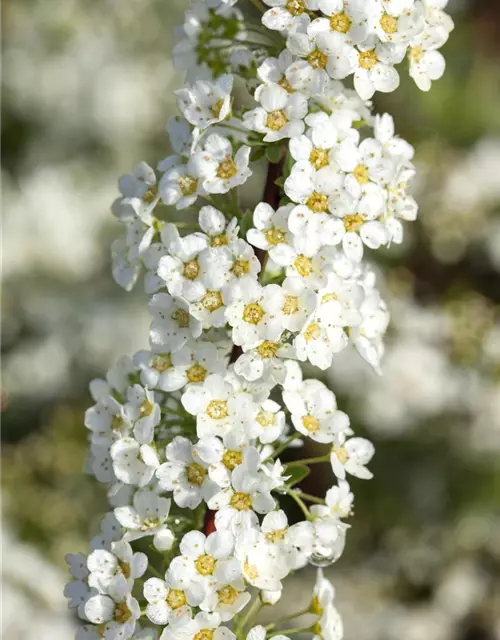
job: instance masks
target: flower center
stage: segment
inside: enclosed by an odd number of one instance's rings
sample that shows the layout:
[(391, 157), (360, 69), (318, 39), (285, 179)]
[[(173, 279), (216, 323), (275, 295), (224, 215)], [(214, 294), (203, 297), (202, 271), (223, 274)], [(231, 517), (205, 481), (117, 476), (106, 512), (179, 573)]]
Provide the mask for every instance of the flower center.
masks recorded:
[(307, 62), (315, 69), (323, 69), (327, 66), (328, 59), (327, 55), (318, 49), (314, 49), (307, 57)]
[(118, 564), (121, 571), (125, 578), (128, 579), (130, 576), (131, 571), (130, 570), (130, 566), (127, 562), (118, 561)]
[(302, 417), (302, 421), (304, 428), (311, 433), (314, 434), (318, 431), (320, 427), (319, 422), (315, 417), (309, 414)]
[(151, 186), (143, 195), (143, 199), (147, 204), (151, 204), (156, 198), (158, 194), (158, 190), (156, 186)]
[(160, 525), (160, 521), (158, 518), (146, 517), (140, 527), (141, 532), (142, 531), (148, 531), (157, 527)]
[(312, 150), (309, 159), (314, 168), (318, 170), (325, 166), (327, 166), (329, 162), (329, 154), (327, 150), (320, 148), (314, 148)]
[(295, 91), (294, 90), (288, 79), (284, 75), (278, 83), (278, 85), (285, 89), (288, 93), (292, 93)]
[(217, 591), (219, 603), (223, 604), (230, 605), (234, 604), (238, 597), (238, 591), (233, 587), (228, 585)]
[(199, 486), (203, 484), (206, 475), (206, 471), (199, 463), (192, 463), (187, 466), (186, 474), (189, 483), (194, 485)]
[(328, 208), (328, 198), (324, 194), (317, 192), (313, 192), (306, 201), (306, 205), (315, 213), (327, 212)]
[(215, 118), (219, 118), (220, 117), (220, 113), (224, 104), (224, 99), (221, 98), (212, 105), (211, 110), (212, 113)]
[(251, 580), (256, 580), (259, 576), (258, 570), (256, 565), (251, 565), (247, 562), (245, 562), (243, 567), (243, 571), (246, 576)]
[(271, 245), (276, 245), (285, 242), (285, 233), (281, 230), (275, 227), (272, 227), (265, 232), (265, 237), (267, 241)]
[(398, 26), (398, 19), (386, 13), (380, 19), (380, 25), (384, 32), (388, 34), (392, 34), (397, 32)]
[(344, 217), (343, 221), (346, 232), (353, 232), (359, 229), (364, 223), (364, 219), (362, 215), (358, 214), (352, 214)]
[(264, 311), (261, 306), (257, 303), (251, 303), (246, 305), (243, 312), (243, 320), (250, 324), (256, 325), (260, 323), (260, 322), (264, 316)]
[(181, 191), (184, 196), (189, 196), (194, 194), (197, 190), (198, 184), (198, 180), (191, 176), (187, 175), (183, 176), (179, 179), (179, 187)]
[(197, 383), (202, 382), (205, 380), (207, 374), (207, 370), (199, 364), (193, 364), (186, 372), (186, 376), (189, 382), (193, 383)]
[(282, 310), (283, 314), (288, 315), (293, 315), (299, 311), (298, 296), (286, 295), (284, 303)]
[(336, 301), (339, 300), (339, 296), (334, 293), (327, 293), (322, 296), (321, 301), (322, 305), (332, 301)]
[(187, 601), (184, 591), (176, 589), (169, 589), (166, 598), (166, 602), (169, 607), (174, 610), (179, 608), (185, 605)]
[(248, 510), (251, 508), (252, 503), (251, 499), (249, 495), (241, 492), (235, 492), (231, 498), (230, 503), (231, 507), (239, 511)]
[(330, 25), (331, 29), (337, 31), (341, 33), (347, 33), (349, 30), (351, 25), (351, 21), (349, 17), (344, 13), (338, 13), (330, 16)]
[(287, 532), (287, 528), (282, 528), (284, 529), (275, 530), (266, 534), (266, 538), (269, 542), (274, 543), (284, 540)]
[(153, 404), (147, 399), (141, 404), (140, 411), (141, 415), (144, 416), (150, 416), (153, 411)]
[(321, 331), (319, 325), (316, 323), (312, 323), (305, 329), (304, 333), (304, 337), (306, 341), (307, 342), (318, 339), (321, 335)]
[(303, 14), (306, 10), (306, 6), (304, 0), (289, 0), (286, 4), (286, 8), (289, 13), (293, 16), (297, 16)]
[(227, 402), (223, 400), (211, 400), (207, 406), (206, 411), (209, 417), (215, 420), (223, 419), (228, 416), (228, 411)]
[(200, 268), (198, 261), (195, 259), (189, 261), (184, 264), (183, 273), (184, 278), (189, 279), (187, 280), (192, 280), (196, 279), (199, 274)]
[(177, 309), (171, 316), (174, 321), (177, 322), (180, 328), (187, 328), (189, 325), (189, 313), (182, 309)]
[(423, 47), (419, 46), (415, 46), (410, 49), (409, 58), (411, 60), (412, 60), (417, 63), (421, 61), (423, 57), (424, 53)]
[(275, 357), (280, 343), (269, 341), (264, 341), (258, 346), (257, 350), (260, 356), (265, 359), (269, 359)]
[(218, 166), (216, 174), (218, 178), (225, 179), (229, 179), (235, 176), (237, 172), (237, 167), (232, 157), (233, 156), (228, 155)]
[(337, 457), (339, 461), (342, 465), (345, 465), (349, 458), (348, 452), (346, 448), (342, 446), (333, 446), (332, 451)]
[(307, 277), (312, 273), (313, 269), (313, 264), (311, 259), (301, 254), (295, 259), (294, 265), (298, 273), (303, 277)]
[(228, 239), (225, 233), (211, 237), (210, 244), (213, 247), (217, 247), (224, 246), (228, 244)]
[(193, 640), (213, 640), (214, 633), (214, 629), (202, 629), (196, 634), (194, 636)]
[(124, 424), (123, 418), (122, 417), (117, 415), (118, 416), (114, 416), (111, 425), (111, 429), (114, 431), (119, 431), (123, 428)]
[(365, 184), (369, 181), (369, 177), (368, 168), (363, 164), (358, 164), (355, 168), (353, 172), (353, 174), (357, 181), (361, 184)]
[(274, 131), (279, 131), (285, 127), (288, 122), (288, 118), (286, 114), (283, 110), (274, 110), (276, 111), (269, 112), (266, 119), (266, 127)]
[(276, 424), (276, 418), (275, 414), (270, 411), (265, 411), (261, 410), (256, 417), (256, 421), (264, 428), (271, 426)]
[(114, 612), (114, 620), (117, 622), (122, 624), (127, 622), (132, 616), (132, 613), (125, 602), (120, 602), (122, 603), (117, 604)]
[(238, 466), (242, 463), (243, 456), (241, 451), (233, 450), (227, 450), (222, 457), (222, 461), (224, 465), (228, 470), (232, 471)]
[(171, 368), (172, 364), (171, 358), (170, 354), (161, 354), (154, 357), (152, 361), (152, 367), (156, 370), (161, 373)]
[(247, 274), (248, 274), (249, 270), (249, 260), (237, 259), (233, 264), (231, 271), (235, 277), (242, 277)]
[(359, 63), (361, 67), (368, 70), (373, 68), (377, 64), (378, 60), (377, 56), (374, 50), (367, 50), (369, 51), (360, 52), (359, 57)]
[(202, 306), (209, 311), (213, 312), (220, 308), (223, 305), (223, 301), (221, 293), (217, 291), (207, 291), (202, 300)]
[(311, 603), (311, 612), (319, 616), (323, 614), (323, 609), (320, 604), (319, 600), (317, 596), (314, 596)]
[(216, 560), (211, 556), (207, 554), (203, 554), (198, 557), (195, 563), (195, 566), (198, 573), (204, 576), (213, 574), (215, 568)]

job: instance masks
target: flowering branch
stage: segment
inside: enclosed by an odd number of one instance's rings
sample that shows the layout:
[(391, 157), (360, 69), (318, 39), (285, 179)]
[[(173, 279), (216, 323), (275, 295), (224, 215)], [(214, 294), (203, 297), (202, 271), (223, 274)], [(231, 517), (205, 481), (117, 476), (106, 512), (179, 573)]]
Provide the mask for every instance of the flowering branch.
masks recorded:
[[(372, 442), (354, 435), (348, 416), (338, 408), (335, 394), (318, 379), (303, 379), (302, 361), (326, 371), (340, 351), (353, 347), (379, 374), (389, 316), (364, 253), (402, 240), (403, 222), (416, 219), (417, 205), (407, 190), (414, 173), (412, 147), (396, 135), (390, 115), (373, 116), (369, 100), (376, 91), (394, 91), (400, 79), (394, 66), (409, 56), (410, 74), (424, 91), (445, 69), (439, 49), (453, 27), (440, 2), (429, 0), (265, 0), (250, 0), (262, 13), (262, 26), (246, 25), (236, 0), (192, 0), (186, 13), (182, 39), (174, 49), (174, 63), (187, 71), (187, 85), (176, 92), (181, 116), (170, 118), (167, 127), (173, 152), (154, 168), (143, 162), (119, 181), (120, 196), (111, 207), (126, 233), (112, 245), (113, 277), (129, 291), (143, 274), (151, 316), (149, 348), (120, 360), (104, 379), (90, 383), (95, 404), (84, 415), (90, 442), (89, 466), (97, 480), (107, 485), (111, 511), (102, 520), (100, 533), (90, 542), (90, 553), (66, 556), (73, 578), (64, 592), (84, 623), (78, 640), (177, 639), (187, 640), (287, 638), (282, 634), (310, 633), (331, 640), (342, 638), (342, 622), (334, 603), (334, 589), (320, 570), (336, 561), (343, 551), (354, 499), (347, 477), (372, 478), (367, 466), (374, 454)], [(285, 577), (308, 564), (320, 567), (307, 611), (316, 615), (315, 625), (276, 631), (278, 625), (305, 612), (294, 613), (265, 627), (253, 625), (262, 607), (275, 605), (281, 597)], [(253, 212), (241, 210), (238, 188), (250, 179), (255, 163), (266, 158), (269, 166), (262, 201), (252, 203)], [(322, 498), (302, 492), (300, 484), (316, 463), (329, 463), (336, 481)], [(282, 464), (281, 453), (308, 440), (328, 445), (328, 454)], [(288, 494), (300, 508), (305, 518), (291, 525), (278, 500)], [(237, 104), (232, 87), (236, 81), (254, 97), (253, 109)], [(196, 230), (188, 234), (192, 221), (171, 222), (172, 208), (196, 213)], [(355, 92), (339, 82), (352, 75)]]

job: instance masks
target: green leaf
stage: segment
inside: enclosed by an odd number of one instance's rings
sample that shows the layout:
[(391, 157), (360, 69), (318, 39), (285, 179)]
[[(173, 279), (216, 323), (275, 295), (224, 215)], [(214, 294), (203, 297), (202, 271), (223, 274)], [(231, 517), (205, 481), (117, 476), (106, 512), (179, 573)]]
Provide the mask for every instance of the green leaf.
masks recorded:
[(291, 466), (287, 467), (285, 474), (288, 476), (290, 476), (286, 483), (290, 487), (291, 487), (300, 482), (309, 475), (310, 471), (309, 467), (302, 465), (295, 466)]
[(263, 147), (253, 147), (251, 151), (250, 156), (250, 160), (253, 162), (259, 160), (264, 157), (265, 153), (265, 148)]
[(279, 187), (282, 188), (284, 187), (285, 179), (282, 175), (275, 180), (274, 184)]
[(269, 145), (266, 150), (266, 156), (270, 162), (274, 164), (280, 161), (283, 153), (283, 149), (281, 145)]
[(239, 224), (240, 228), (240, 236), (245, 238), (248, 231), (253, 225), (253, 215), (251, 210), (247, 210), (243, 215), (241, 219)]

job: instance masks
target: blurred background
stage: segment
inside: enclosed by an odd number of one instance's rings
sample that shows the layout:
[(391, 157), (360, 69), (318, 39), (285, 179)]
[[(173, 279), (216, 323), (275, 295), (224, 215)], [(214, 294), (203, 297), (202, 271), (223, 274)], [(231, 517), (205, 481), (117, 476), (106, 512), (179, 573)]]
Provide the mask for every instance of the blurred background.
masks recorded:
[[(494, 0), (451, 0), (449, 8), (457, 27), (443, 51), (449, 68), (428, 94), (421, 93), (403, 73), (400, 91), (377, 99), (376, 108), (394, 114), (398, 131), (417, 148), (419, 222), (407, 226), (405, 245), (378, 254), (392, 316), (382, 379), (375, 376), (355, 354), (343, 354), (329, 376), (342, 408), (351, 414), (355, 429), (377, 444), (373, 482), (353, 481), (357, 502), (345, 556), (329, 570), (345, 622), (347, 640), (500, 640), (500, 40), (500, 4)], [(43, 0), (3, 0), (2, 11), (3, 341), (2, 435), (4, 631), (9, 640), (57, 640), (72, 637), (74, 624), (61, 593), (66, 579), (63, 556), (68, 551), (84, 551), (105, 504), (102, 487), (83, 473), (86, 451), (83, 411), (90, 404), (87, 381), (104, 373), (120, 354), (133, 352), (146, 344), (148, 323), (145, 296), (140, 289), (128, 295), (111, 282), (108, 245), (118, 230), (108, 209), (116, 193), (116, 179), (142, 158), (153, 163), (167, 153), (164, 125), (174, 109), (171, 91), (182, 83), (169, 61), (175, 26), (181, 22), (185, 0)], [(322, 473), (308, 477), (307, 491), (324, 491)], [(291, 579), (290, 596), (303, 602), (305, 588)]]

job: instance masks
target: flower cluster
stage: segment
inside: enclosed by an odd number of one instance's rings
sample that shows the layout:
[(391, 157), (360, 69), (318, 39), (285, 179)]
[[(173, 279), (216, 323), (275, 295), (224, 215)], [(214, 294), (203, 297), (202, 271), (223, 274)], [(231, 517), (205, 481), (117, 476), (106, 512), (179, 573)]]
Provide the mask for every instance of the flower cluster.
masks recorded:
[[(111, 208), (126, 230), (123, 238), (112, 244), (113, 272), (117, 283), (130, 290), (143, 272), (151, 317), (149, 348), (119, 361), (105, 377), (90, 384), (95, 403), (85, 414), (90, 443), (89, 469), (107, 487), (110, 506), (89, 555), (67, 556), (73, 579), (65, 593), (85, 624), (78, 633), (79, 639), (176, 638), (203, 640), (276, 636), (276, 625), (252, 626), (261, 608), (279, 602), (287, 574), (310, 564), (321, 567), (336, 561), (343, 551), (354, 499), (347, 477), (372, 478), (367, 467), (375, 451), (371, 442), (354, 434), (348, 416), (338, 408), (335, 394), (316, 378), (304, 379), (301, 361), (328, 370), (339, 351), (353, 347), (379, 373), (389, 314), (376, 286), (374, 270), (363, 260), (365, 252), (402, 241), (403, 221), (415, 220), (418, 207), (407, 189), (414, 174), (412, 147), (396, 135), (390, 115), (373, 116), (367, 99), (377, 89), (395, 88), (392, 65), (411, 47), (412, 75), (438, 77), (431, 61), (451, 26), (436, 3), (404, 1), (269, 0), (261, 22), (279, 38), (259, 25), (246, 24), (234, 0), (192, 1), (175, 54), (188, 67), (190, 83), (176, 94), (181, 115), (168, 121), (167, 130), (173, 152), (153, 168), (143, 161), (119, 181), (120, 196)], [(342, 638), (342, 623), (333, 602), (334, 589), (320, 570), (308, 611), (316, 617), (309, 630), (319, 638)], [(265, 157), (270, 161), (264, 200), (243, 211), (237, 189), (252, 178), (254, 163)], [(305, 494), (298, 485), (315, 463), (329, 464), (335, 481), (324, 497)], [(280, 454), (309, 440), (326, 448), (322, 456), (283, 463)], [(236, 104), (234, 65), (255, 102), (253, 109)], [(304, 518), (290, 521), (282, 506), (284, 495), (294, 501)], [(352, 72), (355, 76), (355, 92), (338, 81)]]

